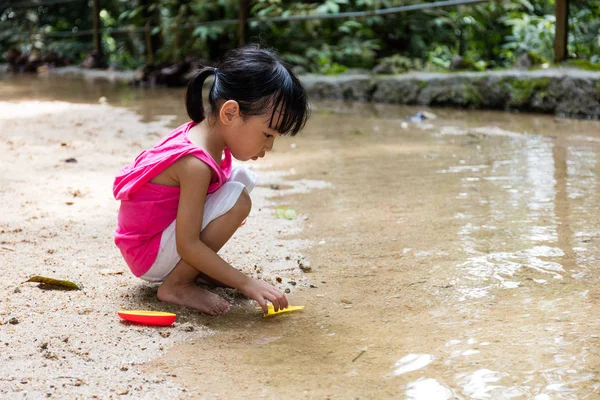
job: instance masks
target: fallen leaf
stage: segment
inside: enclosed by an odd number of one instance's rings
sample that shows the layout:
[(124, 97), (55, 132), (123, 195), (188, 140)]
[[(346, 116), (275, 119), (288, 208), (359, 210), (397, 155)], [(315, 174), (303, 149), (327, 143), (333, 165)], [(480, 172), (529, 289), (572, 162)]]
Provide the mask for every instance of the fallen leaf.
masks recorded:
[(24, 282), (37, 282), (41, 283), (40, 287), (45, 288), (55, 288), (65, 290), (81, 290), (81, 288), (76, 284), (70, 281), (65, 280), (61, 280), (40, 276), (33, 276), (28, 280)]
[(292, 220), (296, 218), (296, 212), (292, 209), (282, 206), (278, 206), (275, 212), (276, 219), (277, 218), (286, 218), (284, 219)]
[(99, 272), (103, 275), (122, 275), (123, 273), (123, 271), (119, 271), (107, 269), (101, 269)]

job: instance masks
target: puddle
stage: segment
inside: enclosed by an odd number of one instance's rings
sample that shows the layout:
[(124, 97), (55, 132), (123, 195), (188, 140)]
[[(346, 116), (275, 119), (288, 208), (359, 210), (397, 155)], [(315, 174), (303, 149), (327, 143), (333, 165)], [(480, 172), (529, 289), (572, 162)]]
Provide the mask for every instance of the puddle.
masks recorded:
[[(295, 210), (303, 227), (273, 241), (285, 245), (285, 240), (303, 240), (313, 244), (305, 250), (312, 269), (301, 276), (281, 276), (286, 280), (301, 278), (305, 284), (296, 286), (289, 298), (292, 305), (305, 305), (304, 312), (264, 320), (251, 312), (238, 312), (211, 320), (210, 328), (218, 333), (197, 342), (181, 344), (145, 368), (171, 370), (174, 380), (188, 389), (183, 398), (319, 398), (500, 399), (529, 398), (538, 400), (595, 398), (600, 396), (599, 282), (597, 269), (600, 259), (599, 171), (600, 161), (600, 121), (560, 120), (549, 116), (477, 111), (435, 110), (437, 118), (419, 126), (403, 120), (419, 108), (353, 103), (317, 102), (305, 132), (297, 137), (278, 140), (272, 153), (256, 167), (270, 176), (274, 201)], [(136, 90), (92, 87), (90, 97), (106, 96), (109, 102), (137, 109), (144, 120), (175, 114), (173, 125), (184, 120), (180, 100), (183, 91), (167, 90), (155, 97)], [(67, 98), (75, 92), (72, 87), (56, 94)]]

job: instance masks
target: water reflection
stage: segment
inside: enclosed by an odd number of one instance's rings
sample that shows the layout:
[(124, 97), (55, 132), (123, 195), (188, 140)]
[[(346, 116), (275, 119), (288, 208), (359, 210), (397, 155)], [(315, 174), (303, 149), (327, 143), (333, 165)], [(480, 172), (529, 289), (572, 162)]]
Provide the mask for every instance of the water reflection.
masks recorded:
[(395, 375), (400, 375), (417, 370), (423, 368), (429, 364), (433, 361), (433, 357), (428, 354), (410, 354), (400, 359), (396, 364), (395, 363), (396, 368), (394, 372)]
[(421, 378), (416, 381), (407, 384), (406, 395), (407, 398), (413, 400), (448, 400), (453, 398), (453, 394), (451, 390), (434, 379), (430, 378)]
[[(510, 139), (496, 142), (492, 149), (483, 146), (466, 161), (440, 169), (436, 173), (455, 174), (460, 183), (455, 196), (459, 205), (453, 219), (461, 224), (458, 231), (466, 261), (457, 264), (457, 300), (467, 304), (457, 312), (470, 313), (474, 311), (469, 304), (481, 304), (495, 298), (519, 306), (523, 313), (521, 317), (510, 316), (513, 327), (520, 320), (532, 319), (545, 324), (544, 328), (522, 329), (522, 334), (503, 332), (497, 342), (521, 346), (531, 343), (537, 349), (529, 353), (543, 359), (520, 377), (509, 375), (508, 370), (481, 369), (457, 374), (454, 378), (463, 395), (478, 399), (496, 398), (575, 399), (584, 394), (598, 391), (597, 375), (588, 365), (590, 338), (582, 338), (580, 330), (591, 309), (585, 300), (589, 291), (570, 291), (571, 281), (564, 282), (566, 278), (590, 279), (590, 244), (598, 233), (597, 215), (590, 215), (591, 201), (598, 202), (597, 171), (598, 148), (589, 149), (590, 141), (573, 136), (574, 146), (566, 136), (551, 137), (511, 134), (495, 129), (494, 133), (500, 133)], [(464, 355), (478, 355), (481, 351), (471, 349), (460, 340), (452, 339), (446, 345), (449, 351), (444, 365), (456, 367)], [(449, 135), (466, 135), (468, 130), (446, 126), (438, 137)], [(478, 328), (472, 335), (490, 335)], [(531, 284), (551, 289), (541, 291)], [(485, 352), (480, 360), (491, 360)], [(496, 361), (491, 363), (499, 367), (505, 363)], [(497, 315), (501, 322), (509, 316)], [(515, 293), (503, 295), (503, 289)], [(492, 317), (481, 315), (476, 320)], [(477, 130), (485, 135), (485, 127)], [(561, 290), (554, 286), (560, 281)], [(551, 325), (546, 318), (550, 318), (555, 324)], [(497, 352), (492, 343), (491, 352)]]

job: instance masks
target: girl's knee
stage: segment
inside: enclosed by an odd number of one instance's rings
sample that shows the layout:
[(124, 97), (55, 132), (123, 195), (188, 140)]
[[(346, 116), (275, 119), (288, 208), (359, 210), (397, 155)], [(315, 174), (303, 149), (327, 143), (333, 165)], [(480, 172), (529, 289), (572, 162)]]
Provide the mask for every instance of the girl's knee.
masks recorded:
[(252, 207), (252, 203), (251, 198), (246, 189), (243, 189), (236, 203), (231, 211), (232, 211), (244, 218), (248, 216), (250, 212)]

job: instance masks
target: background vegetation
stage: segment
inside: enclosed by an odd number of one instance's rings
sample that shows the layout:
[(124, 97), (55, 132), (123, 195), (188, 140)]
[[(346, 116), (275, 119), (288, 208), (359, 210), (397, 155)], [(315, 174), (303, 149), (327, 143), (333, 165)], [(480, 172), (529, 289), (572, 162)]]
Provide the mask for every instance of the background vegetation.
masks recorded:
[[(276, 49), (291, 63), (310, 72), (334, 74), (357, 68), (370, 70), (378, 65), (381, 71), (401, 72), (407, 70), (448, 70), (456, 56), (462, 56), (459, 68), (479, 70), (510, 67), (525, 53), (538, 63), (550, 62), (553, 58), (554, 0), (499, 0), (486, 3), (351, 19), (337, 19), (271, 23), (255, 22), (249, 24), (247, 42), (258, 42)], [(193, 57), (209, 61), (218, 59), (225, 51), (238, 45), (238, 25), (197, 26), (201, 22), (238, 18), (238, 0), (101, 0), (101, 27), (117, 30), (127, 28), (131, 31), (103, 33), (103, 47), (109, 64), (117, 68), (138, 68), (146, 62), (147, 39), (143, 31), (148, 25), (156, 62), (171, 62)], [(92, 28), (91, 0), (75, 0), (69, 3), (51, 4), (52, 0), (38, 0), (46, 5), (26, 6), (25, 1), (0, 1), (0, 62), (9, 49), (15, 47), (23, 51), (45, 54), (52, 51), (70, 58), (77, 64), (94, 47), (91, 35), (55, 37), (58, 32), (82, 33)], [(425, 2), (421, 0), (248, 0), (249, 17), (268, 17), (307, 14), (323, 14), (380, 9)], [(589, 65), (600, 63), (600, 0), (572, 0), (570, 12), (569, 57)]]

